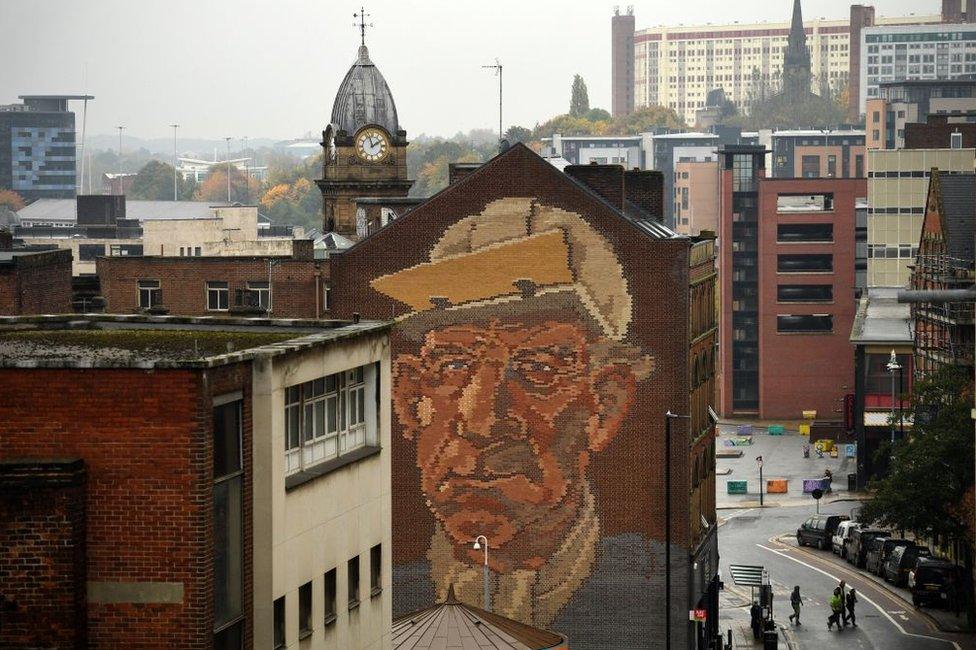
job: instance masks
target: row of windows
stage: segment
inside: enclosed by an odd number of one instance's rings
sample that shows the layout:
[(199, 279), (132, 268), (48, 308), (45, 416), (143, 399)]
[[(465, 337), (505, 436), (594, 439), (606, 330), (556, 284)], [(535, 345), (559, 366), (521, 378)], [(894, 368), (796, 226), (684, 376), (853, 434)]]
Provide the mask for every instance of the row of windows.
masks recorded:
[(867, 250), (867, 257), (870, 259), (913, 259), (917, 257), (920, 247), (906, 244), (901, 245), (869, 244)]
[(816, 224), (802, 223), (781, 223), (777, 225), (777, 243), (805, 243), (816, 242), (820, 243), (829, 242), (833, 242), (833, 224), (829, 223)]
[[(298, 605), (299, 641), (304, 640), (314, 635), (315, 627), (312, 615), (313, 605), (313, 585), (310, 580), (298, 589)], [(330, 626), (337, 620), (337, 571), (334, 567), (323, 575), (323, 629)], [(360, 605), (360, 555), (348, 560), (346, 568), (347, 588), (347, 608), (352, 611)], [(273, 601), (273, 622), (274, 648), (278, 650), (286, 647), (286, 627), (285, 623), (286, 595)], [(380, 544), (370, 549), (370, 596), (375, 597), (382, 592), (382, 549)]]
[(777, 333), (820, 333), (832, 331), (832, 315), (828, 314), (815, 314), (811, 315), (777, 315)]
[[(285, 462), (286, 474), (292, 474), (367, 445), (378, 445), (378, 428), (375, 401), (379, 376), (375, 363), (334, 374), (286, 388), (285, 405)], [(371, 417), (367, 417), (367, 408), (372, 410)]]
[[(235, 306), (244, 307), (253, 307), (266, 310), (270, 307), (271, 293), (270, 284), (266, 281), (248, 281), (245, 289), (238, 289), (235, 293)], [(211, 311), (228, 311), (230, 307), (230, 292), (229, 283), (225, 281), (206, 281), (205, 288), (206, 310)], [(155, 279), (145, 279), (137, 281), (138, 307), (143, 310), (163, 306), (163, 294), (160, 281)]]
[(777, 271), (781, 273), (814, 273), (831, 272), (833, 269), (833, 256), (830, 254), (782, 254), (777, 256)]
[(819, 284), (803, 285), (786, 284), (777, 286), (777, 302), (794, 302), (798, 303), (811, 302), (831, 302), (833, 299), (833, 286), (828, 284)]

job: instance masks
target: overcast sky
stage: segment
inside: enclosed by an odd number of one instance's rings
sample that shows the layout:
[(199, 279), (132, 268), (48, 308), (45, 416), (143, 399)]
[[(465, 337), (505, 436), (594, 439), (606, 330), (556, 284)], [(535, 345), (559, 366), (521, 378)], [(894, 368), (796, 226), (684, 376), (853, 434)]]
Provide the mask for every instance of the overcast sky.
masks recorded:
[[(212, 138), (235, 136), (289, 138), (322, 131), (329, 117), (336, 88), (355, 57), (360, 38), (352, 16), (359, 3), (341, 0), (0, 0), (0, 24), (5, 27), (0, 49), (0, 103), (8, 103), (25, 93), (89, 93), (96, 97), (89, 110), (89, 134), (111, 133), (114, 125), (125, 124), (127, 134), (150, 138), (171, 135), (168, 123), (181, 123), (181, 135)], [(392, 88), (402, 126), (411, 137), (421, 133), (447, 135), (475, 128), (497, 128), (497, 82), (491, 71), (479, 68), (499, 58), (505, 67), (505, 124), (530, 125), (567, 110), (572, 75), (582, 74), (588, 86), (591, 105), (609, 108), (610, 18), (615, 3), (596, 0), (372, 0), (367, 7), (375, 26), (366, 33), (371, 56)], [(680, 2), (634, 2), (637, 26), (787, 20), (792, 0), (684, 0)], [(876, 0), (880, 15), (933, 14), (939, 12), (940, 0)], [(851, 0), (804, 0), (804, 17), (847, 18)]]

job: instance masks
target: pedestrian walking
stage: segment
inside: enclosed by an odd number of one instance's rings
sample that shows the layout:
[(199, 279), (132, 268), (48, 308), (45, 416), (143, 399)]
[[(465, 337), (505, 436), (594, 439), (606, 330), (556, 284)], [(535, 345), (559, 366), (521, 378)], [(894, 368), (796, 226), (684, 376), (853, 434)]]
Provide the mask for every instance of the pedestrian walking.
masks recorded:
[(856, 603), (858, 602), (855, 589), (852, 587), (846, 596), (846, 603), (847, 617), (853, 627), (857, 627), (856, 623), (855, 608)]
[(762, 637), (762, 609), (757, 601), (754, 601), (750, 609), (751, 623), (751, 627), (753, 632), (754, 638), (758, 640)]
[(827, 620), (828, 630), (832, 630), (832, 625), (836, 624), (839, 631), (843, 629), (840, 620), (844, 607), (843, 597), (841, 595), (841, 590), (838, 586), (829, 600), (829, 605), (831, 609), (831, 614)]
[(794, 622), (795, 621), (796, 625), (801, 625), (800, 618), (800, 613), (803, 602), (800, 593), (800, 587), (796, 584), (791, 594), (790, 601), (794, 613), (789, 616), (790, 622)]
[(841, 613), (843, 625), (845, 628), (848, 624), (848, 616), (845, 607), (847, 591), (846, 588), (846, 584), (844, 580), (840, 580), (839, 585), (841, 601)]

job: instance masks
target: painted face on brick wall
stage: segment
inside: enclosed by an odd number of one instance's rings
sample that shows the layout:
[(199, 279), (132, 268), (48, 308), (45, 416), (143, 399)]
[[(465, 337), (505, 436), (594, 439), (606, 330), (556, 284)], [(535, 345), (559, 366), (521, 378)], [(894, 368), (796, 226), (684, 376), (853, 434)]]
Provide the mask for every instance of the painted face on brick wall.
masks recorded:
[(457, 560), (476, 564), (482, 557), (470, 544), (480, 534), (490, 539), (492, 569), (501, 572), (542, 568), (593, 500), (586, 474), (591, 458), (613, 442), (632, 404), (637, 382), (650, 372), (652, 360), (623, 338), (630, 318), (630, 300), (617, 259), (605, 241), (577, 215), (520, 199), (506, 199), (449, 228), (431, 254), (431, 261), (373, 281), (373, 287), (415, 308), (398, 326), (398, 335), (417, 342), (416, 352), (400, 354), (394, 360), (394, 409), (405, 437), (414, 442), (423, 495), (430, 510), (451, 543)]

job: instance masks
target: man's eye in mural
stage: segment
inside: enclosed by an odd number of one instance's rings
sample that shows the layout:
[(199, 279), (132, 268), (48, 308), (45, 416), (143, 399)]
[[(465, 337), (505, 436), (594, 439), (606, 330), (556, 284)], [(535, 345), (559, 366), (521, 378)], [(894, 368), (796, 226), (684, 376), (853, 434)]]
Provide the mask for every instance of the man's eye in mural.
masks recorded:
[(571, 352), (561, 349), (530, 350), (516, 355), (512, 363), (513, 370), (531, 385), (542, 387), (548, 387), (563, 379), (573, 379), (580, 370), (577, 357)]

